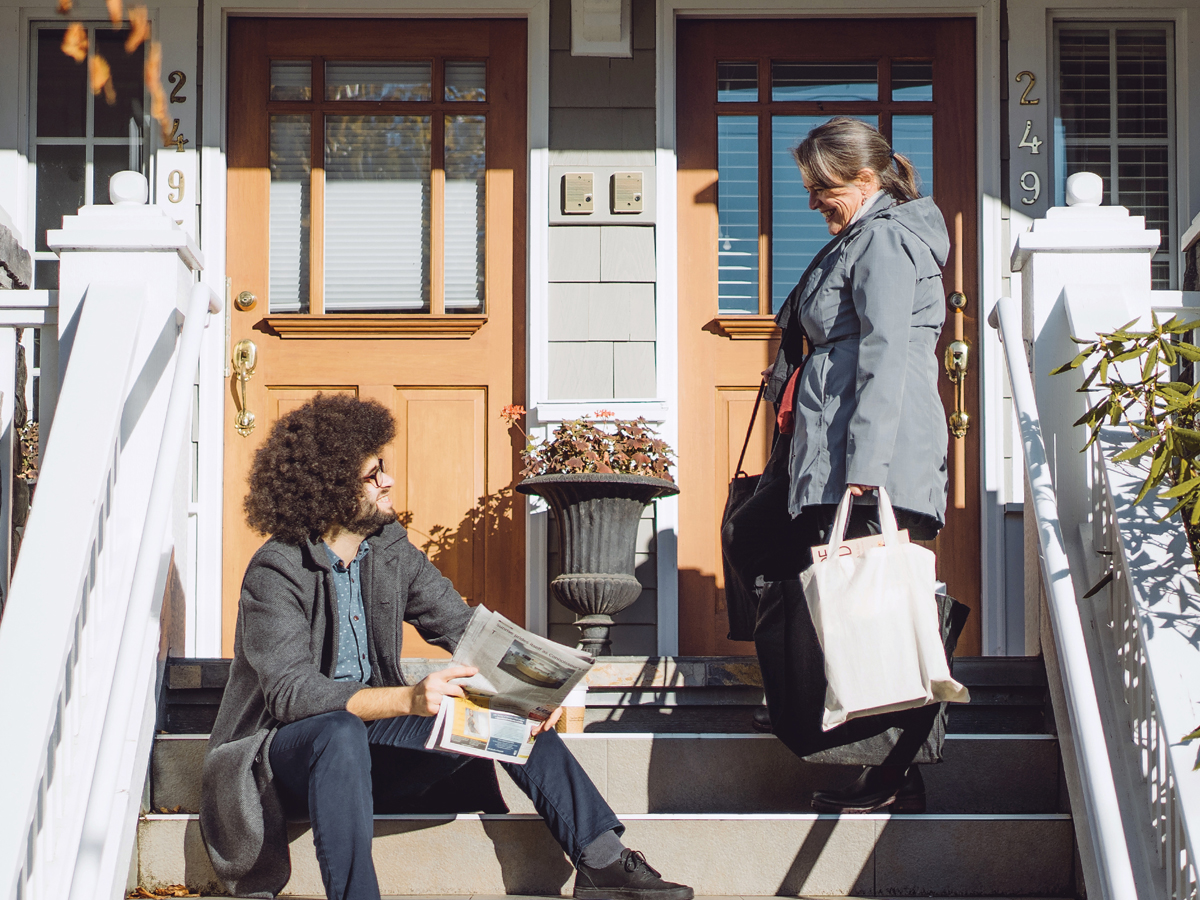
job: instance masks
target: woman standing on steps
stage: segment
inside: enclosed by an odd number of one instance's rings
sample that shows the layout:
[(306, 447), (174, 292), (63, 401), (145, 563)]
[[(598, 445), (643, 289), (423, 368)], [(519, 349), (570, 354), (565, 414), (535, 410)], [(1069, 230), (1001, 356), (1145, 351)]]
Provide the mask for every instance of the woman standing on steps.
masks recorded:
[(825, 687), (822, 658), (797, 576), (812, 563), (810, 547), (828, 543), (836, 505), (848, 488), (859, 500), (852, 509), (849, 538), (880, 531), (872, 494), (882, 484), (891, 496), (899, 523), (916, 540), (931, 540), (943, 525), (947, 493), (947, 425), (938, 393), (936, 346), (944, 320), (944, 296), (940, 268), (948, 257), (949, 239), (941, 214), (930, 198), (919, 197), (913, 164), (893, 151), (879, 131), (860, 120), (839, 116), (814, 129), (793, 152), (812, 208), (823, 215), (833, 239), (815, 256), (776, 318), (784, 334), (763, 395), (777, 405), (778, 417), (773, 450), (755, 495), (727, 522), (722, 533), (724, 552), (741, 578), (758, 589), (760, 602), (755, 638), (774, 733), (794, 752), (810, 761), (863, 766), (862, 774), (845, 789), (814, 793), (813, 808), (822, 812), (924, 811), (924, 789), (916, 763), (940, 762), (944, 722), (937, 705), (854, 720), (825, 733), (820, 726)]

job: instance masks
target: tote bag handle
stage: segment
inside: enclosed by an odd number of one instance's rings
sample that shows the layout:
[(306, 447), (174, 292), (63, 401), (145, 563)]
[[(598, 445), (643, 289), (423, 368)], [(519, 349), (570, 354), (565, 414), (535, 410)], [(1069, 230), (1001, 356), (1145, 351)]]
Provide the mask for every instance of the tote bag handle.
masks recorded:
[(767, 382), (765, 377), (760, 383), (746, 435), (738, 461), (734, 476), (735, 478), (747, 475), (743, 470), (743, 464), (758, 412)]
[[(854, 495), (848, 488), (838, 506), (830, 536), (831, 556), (835, 559), (840, 552), (840, 548), (846, 541), (846, 534), (849, 524), (850, 511), (853, 504)], [(877, 488), (879, 518), (885, 545), (891, 546), (899, 542), (898, 529), (893, 508), (886, 490), (882, 485)]]

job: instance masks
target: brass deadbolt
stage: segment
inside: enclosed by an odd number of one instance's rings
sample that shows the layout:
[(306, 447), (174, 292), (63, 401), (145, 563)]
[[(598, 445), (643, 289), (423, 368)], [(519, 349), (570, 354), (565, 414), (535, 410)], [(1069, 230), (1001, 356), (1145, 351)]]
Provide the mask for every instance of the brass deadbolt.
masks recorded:
[(253, 309), (257, 303), (257, 297), (251, 291), (242, 291), (236, 297), (234, 303), (237, 309), (241, 311), (248, 311)]

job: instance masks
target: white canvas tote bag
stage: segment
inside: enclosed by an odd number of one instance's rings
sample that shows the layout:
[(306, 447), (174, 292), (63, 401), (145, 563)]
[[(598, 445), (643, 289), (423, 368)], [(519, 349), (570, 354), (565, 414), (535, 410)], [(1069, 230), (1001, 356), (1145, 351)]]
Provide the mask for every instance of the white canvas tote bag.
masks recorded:
[(945, 656), (935, 595), (935, 556), (932, 551), (908, 541), (907, 531), (899, 531), (887, 491), (878, 488), (878, 508), (882, 534), (849, 540), (845, 539), (853, 496), (848, 489), (838, 507), (829, 545), (813, 548), (814, 563), (800, 577), (809, 611), (824, 654), (827, 685), (822, 726), (825, 732), (853, 718), (923, 706), (935, 702), (970, 702), (967, 689), (951, 677)]

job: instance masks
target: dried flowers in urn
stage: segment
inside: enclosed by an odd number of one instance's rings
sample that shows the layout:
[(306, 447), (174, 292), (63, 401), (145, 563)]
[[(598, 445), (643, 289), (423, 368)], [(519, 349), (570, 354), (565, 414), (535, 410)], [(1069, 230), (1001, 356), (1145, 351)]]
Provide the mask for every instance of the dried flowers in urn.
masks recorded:
[(670, 469), (674, 464), (674, 451), (642, 417), (633, 420), (617, 418), (612, 411), (598, 409), (592, 417), (562, 421), (547, 440), (537, 443), (530, 439), (519, 421), (526, 411), (522, 406), (510, 405), (503, 408), (501, 415), (512, 426), (517, 427), (526, 438), (527, 444), (522, 456), (524, 467), (520, 474), (525, 477), (553, 474), (615, 474), (649, 476), (674, 482)]

